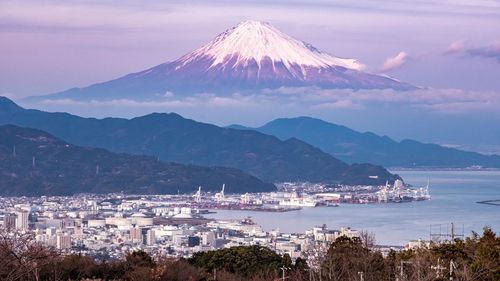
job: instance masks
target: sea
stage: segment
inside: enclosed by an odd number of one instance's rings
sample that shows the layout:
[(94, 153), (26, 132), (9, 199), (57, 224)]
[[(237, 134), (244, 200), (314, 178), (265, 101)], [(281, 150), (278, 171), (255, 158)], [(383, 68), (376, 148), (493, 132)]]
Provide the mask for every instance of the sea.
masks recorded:
[(486, 200), (500, 200), (500, 171), (480, 171), (448, 170), (438, 171), (394, 170), (390, 171), (400, 175), (405, 182), (416, 187), (425, 186), (430, 180), (430, 188), (431, 200), (402, 203), (354, 204), (342, 204), (338, 207), (327, 207), (305, 208), (301, 210), (279, 213), (224, 210), (218, 210), (215, 214), (206, 215), (210, 218), (223, 219), (236, 219), (250, 217), (266, 231), (277, 229), (283, 232), (303, 233), (312, 227), (326, 224), (329, 229), (339, 229), (343, 227), (351, 227), (352, 229), (363, 230), (373, 233), (378, 245), (385, 245), (403, 246), (409, 241), (418, 239), (429, 240), (431, 236), (439, 234), (444, 238), (446, 234), (451, 234), (451, 222), (455, 227), (455, 234), (469, 236), (474, 232), (482, 233), (484, 227), (489, 226), (500, 235), (500, 205), (492, 205), (477, 203)]

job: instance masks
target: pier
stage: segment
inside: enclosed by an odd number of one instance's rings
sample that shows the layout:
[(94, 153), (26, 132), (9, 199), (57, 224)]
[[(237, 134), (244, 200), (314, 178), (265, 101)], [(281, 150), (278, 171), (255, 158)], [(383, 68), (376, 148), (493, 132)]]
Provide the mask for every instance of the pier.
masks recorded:
[(481, 204), (492, 205), (496, 206), (500, 206), (500, 199), (495, 199), (497, 200), (491, 200), (479, 201), (475, 203)]

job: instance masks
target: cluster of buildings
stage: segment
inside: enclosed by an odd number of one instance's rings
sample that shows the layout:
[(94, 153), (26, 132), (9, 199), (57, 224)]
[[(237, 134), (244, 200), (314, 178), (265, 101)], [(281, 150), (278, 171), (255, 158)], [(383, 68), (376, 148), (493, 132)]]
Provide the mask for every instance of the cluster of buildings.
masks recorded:
[(320, 206), (335, 207), (340, 203), (357, 203), (400, 202), (430, 199), (428, 187), (414, 188), (406, 186), (399, 180), (393, 186), (371, 187), (346, 187), (340, 186), (330, 187), (319, 184), (297, 183), (285, 183), (279, 186), (279, 192), (263, 193), (225, 194), (225, 186), (217, 193), (203, 193), (201, 188), (193, 195), (130, 195), (118, 194), (96, 195), (79, 195), (67, 197), (38, 197), (34, 198), (18, 197), (0, 198), (0, 228), (12, 232), (31, 233), (37, 241), (69, 253), (77, 253), (105, 258), (118, 258), (129, 251), (143, 250), (153, 255), (158, 254), (165, 256), (187, 257), (198, 251), (206, 251), (227, 247), (257, 245), (271, 248), (280, 254), (289, 254), (292, 258), (315, 256), (314, 251), (325, 247), (340, 236), (355, 237), (359, 236), (358, 231), (347, 228), (332, 231), (325, 226), (316, 227), (304, 233), (282, 233), (278, 231), (265, 231), (249, 218), (237, 220), (216, 220), (204, 218), (204, 214), (220, 209), (261, 211), (268, 212), (283, 212), (305, 208), (312, 208)]
[[(338, 230), (330, 230), (325, 225), (317, 227), (303, 233), (282, 233), (278, 230), (265, 231), (249, 218), (237, 220), (215, 220), (203, 218), (203, 213), (209, 212), (177, 204), (185, 201), (173, 196), (126, 196), (118, 194), (110, 195), (87, 195), (67, 197), (7, 198), (0, 199), (0, 227), (9, 232), (31, 233), (37, 241), (56, 248), (66, 253), (78, 253), (99, 258), (119, 258), (129, 251), (143, 250), (153, 255), (159, 254), (164, 256), (189, 257), (195, 252), (219, 249), (225, 247), (259, 245), (270, 248), (281, 254), (288, 254), (293, 258), (309, 256), (316, 250), (326, 246), (340, 236), (359, 237), (359, 232), (346, 227)], [(222, 201), (225, 194), (218, 193), (217, 197)]]
[[(421, 187), (414, 187), (407, 185), (401, 180), (397, 179), (392, 186), (387, 183), (383, 186), (370, 186), (362, 185), (358, 186), (344, 185), (334, 185), (303, 183), (282, 183), (278, 185), (278, 189), (286, 193), (296, 194), (298, 191), (306, 195), (299, 200), (295, 194), (289, 201), (300, 203), (295, 205), (299, 206), (326, 205), (333, 203), (364, 204), (373, 203), (399, 203), (406, 202), (430, 200), (429, 183), (425, 186)], [(282, 202), (288, 203), (287, 200)]]

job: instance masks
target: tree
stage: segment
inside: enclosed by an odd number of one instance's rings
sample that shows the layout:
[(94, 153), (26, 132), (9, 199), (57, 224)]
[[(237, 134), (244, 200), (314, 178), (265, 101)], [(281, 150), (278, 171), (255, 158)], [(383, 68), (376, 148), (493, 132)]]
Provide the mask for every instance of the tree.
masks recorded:
[(204, 269), (208, 272), (212, 272), (214, 269), (219, 270), (223, 270), (246, 277), (250, 277), (257, 274), (257, 273), (263, 276), (276, 276), (279, 274), (281, 266), (291, 267), (291, 261), (290, 257), (284, 258), (267, 248), (259, 246), (239, 246), (212, 251), (195, 253), (188, 261), (193, 265)]
[(361, 231), (360, 233), (360, 237), (362, 244), (363, 247), (367, 249), (373, 249), (373, 248), (376, 244), (375, 234), (372, 232), (365, 231)]
[(147, 267), (151, 268), (155, 266), (155, 263), (152, 257), (147, 253), (145, 251), (139, 250), (140, 251), (135, 251), (127, 254), (125, 258), (126, 261), (129, 267)]
[(500, 237), (496, 236), (495, 232), (493, 232), (491, 228), (486, 227), (483, 232), (483, 236), (475, 241), (478, 247), (475, 247), (474, 256), (471, 266), (472, 277), (478, 280), (483, 280), (487, 281), (492, 280), (500, 280)]
[(321, 271), (320, 273), (323, 280), (332, 280), (336, 281), (345, 280), (359, 280), (361, 273), (365, 281), (378, 280), (383, 280), (386, 270), (384, 259), (379, 252), (374, 252), (364, 247), (361, 239), (355, 237), (353, 238), (349, 238), (345, 236), (341, 236), (332, 243), (321, 266)]
[(10, 281), (17, 280), (40, 280), (40, 271), (42, 267), (53, 262), (55, 258), (59, 256), (59, 253), (54, 249), (43, 245), (35, 240), (34, 235), (15, 231), (8, 232), (4, 229), (0, 229), (0, 255), (1, 259), (0, 266), (0, 280)]
[(159, 271), (158, 275), (160, 276), (160, 281), (194, 281), (207, 280), (207, 277), (209, 274), (203, 272), (203, 270), (192, 265), (183, 259), (164, 259), (158, 263)]
[(55, 268), (61, 272), (61, 280), (81, 280), (84, 278), (92, 278), (99, 277), (102, 275), (99, 269), (99, 264), (95, 260), (90, 257), (79, 255), (69, 255), (60, 259), (57, 263), (52, 266), (46, 267), (45, 272), (45, 278), (52, 276)]

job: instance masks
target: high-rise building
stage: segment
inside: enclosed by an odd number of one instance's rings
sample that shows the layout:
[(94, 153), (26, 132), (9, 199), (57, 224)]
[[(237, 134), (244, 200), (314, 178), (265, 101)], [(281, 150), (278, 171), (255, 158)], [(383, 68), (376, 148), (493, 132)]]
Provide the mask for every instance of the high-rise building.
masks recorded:
[(66, 249), (71, 247), (71, 236), (67, 234), (63, 233), (57, 233), (56, 238), (56, 248), (59, 249)]
[(210, 232), (204, 232), (201, 237), (202, 241), (202, 244), (206, 246), (209, 245), (214, 245), (216, 240), (215, 235), (214, 233), (209, 231)]
[(152, 231), (151, 229), (147, 231), (146, 236), (146, 245), (150, 246), (155, 244), (156, 243), (156, 239), (153, 229)]
[(29, 212), (24, 210), (20, 210), (16, 211), (16, 219), (15, 223), (16, 229), (21, 230), (28, 230), (29, 226)]
[(129, 232), (131, 242), (138, 242), (142, 241), (142, 233), (141, 228), (137, 227), (132, 227)]
[(16, 217), (14, 214), (8, 213), (9, 214), (5, 214), (3, 221), (3, 227), (8, 230), (15, 228), (16, 224)]
[(47, 235), (52, 236), (56, 234), (56, 228), (52, 227), (48, 227), (47, 229), (46, 227), (46, 231), (45, 229)]

